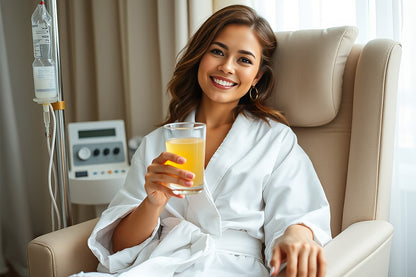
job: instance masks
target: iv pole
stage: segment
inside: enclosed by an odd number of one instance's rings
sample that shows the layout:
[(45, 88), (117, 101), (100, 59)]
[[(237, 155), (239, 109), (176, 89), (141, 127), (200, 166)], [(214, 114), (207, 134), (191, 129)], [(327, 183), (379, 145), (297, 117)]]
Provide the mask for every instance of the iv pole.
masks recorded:
[(64, 115), (64, 105), (62, 89), (61, 64), (60, 55), (58, 26), (57, 9), (57, 0), (46, 0), (46, 7), (52, 18), (53, 40), (54, 49), (53, 53), (56, 67), (58, 102), (58, 109), (56, 109), (54, 105), (54, 110), (56, 117), (56, 149), (57, 175), (57, 180), (58, 182), (57, 187), (59, 191), (60, 199), (62, 225), (64, 228), (72, 225), (71, 205), (69, 192), (68, 169), (68, 162), (66, 149)]

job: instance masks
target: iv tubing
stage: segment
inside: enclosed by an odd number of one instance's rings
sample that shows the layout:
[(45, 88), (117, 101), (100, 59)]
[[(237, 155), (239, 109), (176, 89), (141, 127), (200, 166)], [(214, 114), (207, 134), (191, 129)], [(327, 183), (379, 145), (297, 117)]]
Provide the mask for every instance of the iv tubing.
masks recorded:
[[(44, 112), (44, 118), (46, 131), (47, 143), (50, 160), (49, 159), (48, 178), (48, 184), (49, 192), (51, 199), (51, 206), (52, 230), (55, 230), (55, 224), (54, 217), (52, 209), (55, 211), (57, 219), (58, 225), (58, 229), (61, 229), (61, 222), (59, 210), (56, 203), (56, 174), (54, 170), (55, 180), (55, 194), (53, 193), (51, 179), (52, 172), (55, 168), (52, 166), (54, 165), (53, 160), (53, 156), (55, 144), (56, 136), (56, 118), (51, 104), (43, 104)], [(53, 128), (52, 137), (51, 141), (49, 141), (49, 114), (52, 114), (53, 124)]]
[[(45, 118), (47, 113), (47, 118), (45, 121), (46, 136), (47, 142), (47, 147), (49, 156), (50, 158), (52, 154), (51, 151), (51, 144), (54, 142), (50, 142), (49, 137), (50, 139), (49, 125), (50, 117), (49, 110), (49, 106), (44, 105), (44, 109), (45, 107), (46, 106), (48, 112), (44, 112), (44, 118)], [(54, 179), (53, 197), (56, 202), (57, 196), (57, 186), (58, 184), (57, 175), (55, 162), (53, 162), (52, 170)], [(55, 222), (55, 218), (54, 213), (55, 211), (53, 203), (51, 201), (51, 209), (50, 211), (51, 215), (52, 231), (56, 231)]]
[[(43, 116), (45, 128), (45, 134), (48, 153), (50, 160), (53, 153), (51, 153), (51, 144), (50, 137), (50, 115), (49, 110), (50, 108), (48, 104), (44, 103), (43, 105), (42, 103), (43, 111)], [(54, 198), (50, 197), (56, 201), (57, 193), (57, 176), (56, 172), (55, 163), (53, 163), (53, 165), (52, 169), (54, 177), (54, 182), (53, 197)], [(51, 212), (51, 219), (52, 231), (55, 231), (55, 221), (53, 200), (52, 200), (50, 214)], [(52, 184), (48, 183), (48, 186), (50, 190), (51, 188)]]
[[(52, 168), (52, 170), (54, 178), (54, 182), (53, 195), (56, 202), (57, 196), (57, 179), (56, 166), (54, 161)], [(52, 230), (54, 231), (56, 230), (55, 223), (55, 219), (54, 215), (53, 215), (55, 211), (53, 203), (51, 201), (51, 214)], [(50, 156), (51, 154), (51, 148), (49, 143), (48, 145), (48, 152)], [(60, 225), (60, 221), (58, 221), (58, 226)], [(58, 216), (57, 216), (58, 218), (60, 217)]]
[[(72, 225), (71, 204), (69, 192), (68, 164), (65, 139), (64, 110), (55, 110), (57, 123), (56, 124), (56, 149), (57, 147), (56, 155), (58, 179), (58, 186), (61, 203), (61, 217), (63, 228)], [(57, 78), (58, 101), (63, 101), (60, 55), (59, 40), (59, 33), (57, 13), (57, 0), (45, 0), (46, 5), (50, 7), (49, 11), (52, 17), (54, 48), (54, 58), (56, 66)]]

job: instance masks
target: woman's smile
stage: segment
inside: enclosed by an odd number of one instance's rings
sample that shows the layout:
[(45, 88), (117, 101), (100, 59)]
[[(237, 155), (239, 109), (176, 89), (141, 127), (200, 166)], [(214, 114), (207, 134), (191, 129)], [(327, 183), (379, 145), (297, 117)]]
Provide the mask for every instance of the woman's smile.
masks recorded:
[(217, 76), (211, 76), (211, 78), (213, 85), (221, 89), (228, 89), (233, 87), (237, 85), (238, 84), (229, 79)]

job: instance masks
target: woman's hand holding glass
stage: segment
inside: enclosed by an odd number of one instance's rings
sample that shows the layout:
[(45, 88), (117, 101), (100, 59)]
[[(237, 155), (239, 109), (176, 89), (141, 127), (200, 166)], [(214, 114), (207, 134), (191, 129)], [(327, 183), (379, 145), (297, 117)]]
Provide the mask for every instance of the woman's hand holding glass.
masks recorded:
[(184, 195), (175, 193), (168, 185), (172, 183), (187, 187), (192, 186), (195, 175), (194, 173), (165, 164), (168, 160), (178, 164), (185, 164), (186, 159), (173, 153), (167, 152), (162, 152), (159, 156), (154, 159), (147, 169), (147, 173), (145, 176), (145, 189), (148, 196), (148, 200), (153, 204), (157, 206), (164, 206), (172, 196), (180, 198), (184, 198)]

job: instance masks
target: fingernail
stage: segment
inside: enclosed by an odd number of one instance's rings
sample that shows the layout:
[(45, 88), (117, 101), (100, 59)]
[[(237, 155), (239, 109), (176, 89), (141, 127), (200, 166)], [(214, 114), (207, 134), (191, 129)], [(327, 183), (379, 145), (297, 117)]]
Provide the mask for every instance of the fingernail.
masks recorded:
[(186, 161), (186, 159), (182, 157), (180, 157), (177, 159), (178, 163), (185, 163)]
[(270, 276), (273, 276), (274, 270), (275, 272), (275, 267), (273, 266), (270, 270)]
[(190, 172), (186, 174), (186, 178), (191, 179), (193, 179), (195, 176), (196, 175)]
[(186, 180), (185, 185), (190, 186), (194, 185), (193, 184), (193, 182), (191, 181), (187, 181)]

